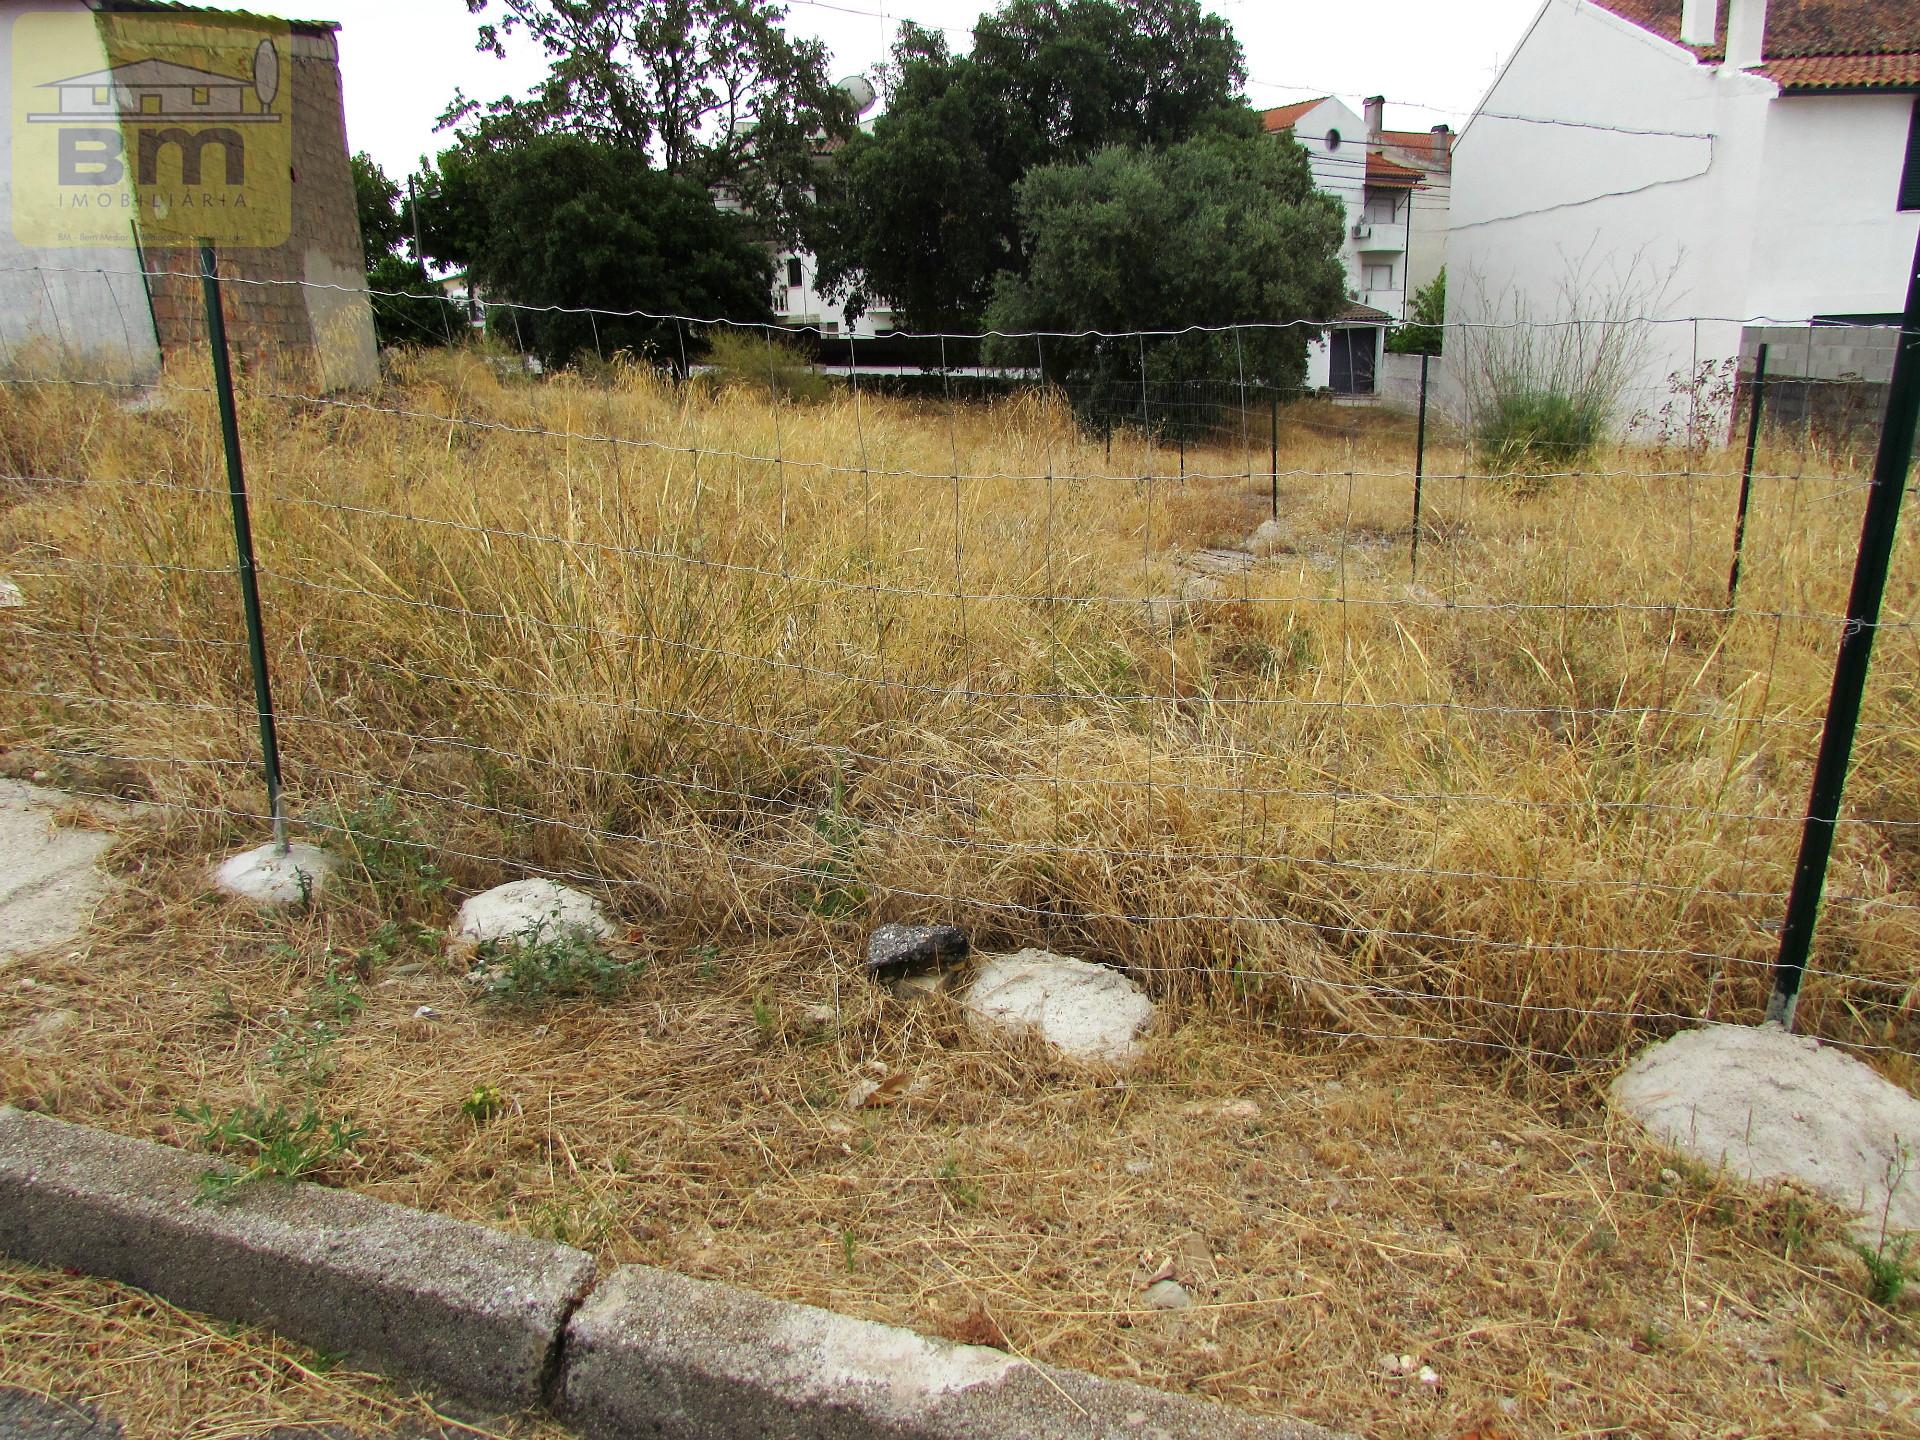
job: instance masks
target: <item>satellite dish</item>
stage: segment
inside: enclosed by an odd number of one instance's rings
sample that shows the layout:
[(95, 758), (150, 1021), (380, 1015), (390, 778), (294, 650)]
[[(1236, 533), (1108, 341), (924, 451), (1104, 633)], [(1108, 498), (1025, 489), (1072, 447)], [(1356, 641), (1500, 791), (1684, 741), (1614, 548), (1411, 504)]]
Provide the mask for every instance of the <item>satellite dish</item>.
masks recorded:
[(838, 81), (836, 86), (847, 95), (854, 108), (856, 117), (863, 117), (873, 108), (877, 100), (877, 93), (871, 81), (863, 74), (857, 74)]
[(276, 47), (270, 38), (261, 41), (255, 52), (253, 63), (253, 74), (254, 86), (264, 112), (270, 112), (280, 86), (280, 60)]

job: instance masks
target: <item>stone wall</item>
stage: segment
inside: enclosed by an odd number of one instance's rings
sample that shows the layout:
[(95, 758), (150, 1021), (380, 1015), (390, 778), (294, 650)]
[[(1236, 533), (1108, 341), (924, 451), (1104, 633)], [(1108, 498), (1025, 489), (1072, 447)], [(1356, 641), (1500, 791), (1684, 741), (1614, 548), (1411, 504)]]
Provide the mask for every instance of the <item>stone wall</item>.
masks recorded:
[[(218, 249), (229, 338), (242, 368), (298, 373), (329, 389), (367, 387), (378, 379), (378, 360), (370, 306), (364, 291), (365, 263), (347, 146), (337, 44), (330, 30), (296, 26), (291, 41), (293, 118), (292, 229), (288, 243), (272, 249)], [(204, 309), (197, 252), (182, 248), (156, 248), (146, 252), (148, 270), (166, 272), (152, 278), (154, 320), (163, 351), (204, 343)]]

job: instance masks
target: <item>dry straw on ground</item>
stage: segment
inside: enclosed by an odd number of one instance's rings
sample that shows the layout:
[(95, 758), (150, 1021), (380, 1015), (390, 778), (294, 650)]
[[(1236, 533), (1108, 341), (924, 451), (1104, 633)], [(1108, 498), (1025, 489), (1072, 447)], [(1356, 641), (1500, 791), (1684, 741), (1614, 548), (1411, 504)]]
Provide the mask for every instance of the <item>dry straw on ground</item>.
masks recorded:
[[(1180, 552), (1242, 539), (1265, 515), (1265, 455), (1249, 442), (1188, 449), (1183, 485), (1165, 448), (1123, 432), (1111, 454), (1034, 398), (955, 410), (864, 396), (773, 409), (752, 392), (681, 390), (641, 372), (524, 385), (470, 356), (408, 366), (373, 403), (242, 400), (294, 813), (355, 863), (337, 902), (315, 916), (256, 917), (205, 897), (204, 860), (259, 837), (251, 728), (212, 415), (202, 394), (129, 415), (99, 393), (55, 385), (0, 389), (11, 491), (0, 544), (31, 605), (8, 614), (4, 720), (15, 766), (153, 801), (113, 853), (125, 884), (78, 953), (32, 961), (0, 995), (0, 1030), (58, 1004), (84, 1013), (56, 1054), (0, 1047), (0, 1094), (137, 1133), (191, 1140), (178, 1106), (310, 1099), (370, 1131), (334, 1178), (369, 1192), (1093, 1369), (1385, 1435), (1455, 1434), (1912, 1432), (1919, 1380), (1908, 1309), (1870, 1306), (1823, 1210), (1791, 1195), (1756, 1205), (1639, 1149), (1602, 1119), (1595, 1079), (1671, 1016), (1753, 1019), (1762, 1001), (1864, 495), (1848, 458), (1777, 447), (1764, 454), (1738, 613), (1722, 605), (1735, 482), (1725, 462), (1626, 450), (1517, 501), (1438, 447), (1419, 587), (1406, 579), (1409, 439), (1404, 427), (1305, 406), (1284, 430), (1281, 554), (1183, 607)], [(1906, 544), (1889, 602), (1848, 813), (1842, 836), (1803, 1022), (1908, 1080), (1917, 884), (1915, 567)], [(1168, 1004), (1145, 1068), (1123, 1084), (979, 1041), (941, 1004), (901, 1009), (864, 984), (856, 952), (873, 921), (934, 916), (1128, 968)], [(626, 997), (530, 1013), (479, 1006), (429, 938), (463, 892), (533, 871), (598, 878), (646, 972)], [(289, 1046), (333, 972), (365, 1001), (326, 1045)], [(1176, 1315), (1145, 1310), (1140, 1285), (1170, 1256), (1201, 1303)], [(878, 1074), (912, 1073), (894, 1105), (848, 1111), (846, 1093)]]

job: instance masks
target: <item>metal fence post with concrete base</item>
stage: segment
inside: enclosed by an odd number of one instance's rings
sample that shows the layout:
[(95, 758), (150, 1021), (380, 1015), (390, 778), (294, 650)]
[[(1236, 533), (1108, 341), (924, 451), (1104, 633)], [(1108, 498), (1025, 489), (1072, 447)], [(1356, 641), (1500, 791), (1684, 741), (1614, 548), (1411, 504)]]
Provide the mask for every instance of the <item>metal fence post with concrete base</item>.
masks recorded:
[(329, 866), (323, 853), (309, 846), (294, 847), (288, 838), (282, 791), (282, 774), (257, 578), (257, 570), (224, 311), (215, 250), (210, 241), (200, 245), (201, 277), (235, 539), (238, 571), (273, 836), (271, 844), (233, 857), (215, 869), (215, 882), (221, 888), (240, 897), (270, 904), (310, 903), (324, 881)]
[(1791, 1030), (1811, 945), (1852, 750), (1920, 416), (1920, 247), (1917, 243), (1872, 481), (1866, 506), (1851, 593), (1782, 935), (1766, 1019)]

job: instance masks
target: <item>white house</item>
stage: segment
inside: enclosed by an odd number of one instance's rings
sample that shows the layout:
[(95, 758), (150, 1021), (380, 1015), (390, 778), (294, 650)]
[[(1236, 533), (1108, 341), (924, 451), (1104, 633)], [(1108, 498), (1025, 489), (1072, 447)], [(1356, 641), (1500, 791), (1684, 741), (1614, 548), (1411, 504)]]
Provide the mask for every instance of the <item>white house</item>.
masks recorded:
[[(1410, 298), (1410, 264), (1416, 253), (1426, 266), (1421, 284), (1438, 271), (1446, 226), (1444, 183), (1429, 187), (1429, 172), (1444, 176), (1452, 158), (1442, 143), (1443, 130), (1426, 137), (1423, 147), (1412, 134), (1392, 132), (1392, 147), (1420, 165), (1388, 155), (1388, 133), (1382, 130), (1383, 101), (1367, 100), (1364, 118), (1335, 97), (1322, 97), (1264, 111), (1262, 118), (1267, 133), (1290, 134), (1305, 149), (1316, 187), (1340, 201), (1344, 214), (1341, 257), (1353, 302), (1309, 352), (1308, 384), (1344, 394), (1374, 394), (1387, 328), (1406, 319)], [(1436, 206), (1423, 199), (1430, 189), (1442, 192)]]
[[(1655, 412), (1672, 394), (1671, 378), (1751, 352), (1762, 331), (1752, 323), (1855, 325), (1898, 318), (1920, 225), (1920, 7), (1900, 0), (1547, 0), (1456, 144), (1448, 251), (1450, 323), (1513, 317), (1590, 318), (1612, 306), (1645, 313), (1655, 321), (1625, 401), (1627, 414)], [(1803, 328), (1804, 353), (1774, 354), (1769, 372), (1813, 378), (1831, 370), (1839, 332)]]

